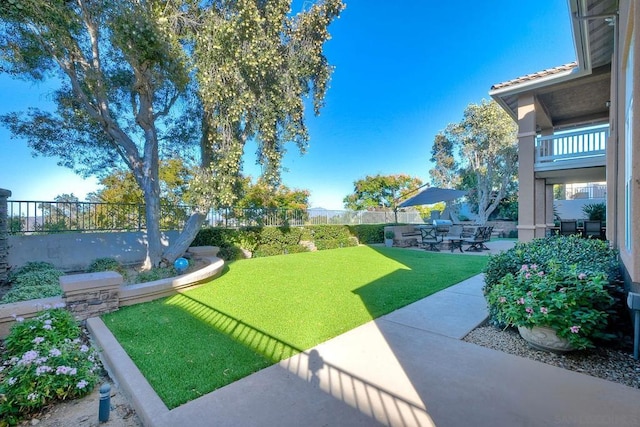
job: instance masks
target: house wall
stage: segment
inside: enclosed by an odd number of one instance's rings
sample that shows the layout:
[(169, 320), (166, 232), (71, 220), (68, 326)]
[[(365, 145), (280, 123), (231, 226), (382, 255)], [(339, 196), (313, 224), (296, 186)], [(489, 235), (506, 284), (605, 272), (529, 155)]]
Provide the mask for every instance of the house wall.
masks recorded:
[(586, 205), (591, 204), (606, 203), (606, 199), (598, 198), (594, 198), (592, 199), (559, 200), (554, 200), (555, 211), (561, 219), (571, 220), (578, 219), (587, 219), (582, 209)]
[[(635, 94), (640, 93), (640, 0), (621, 0), (619, 4), (618, 35), (618, 49), (615, 56), (612, 71), (612, 104), (615, 108), (611, 115), (611, 126), (614, 130), (615, 148), (607, 153), (608, 185), (615, 190), (608, 192), (608, 206), (615, 207), (608, 210), (613, 213), (608, 224), (608, 237), (619, 250), (627, 285), (630, 290), (640, 293), (640, 111)], [(634, 108), (629, 110), (630, 98), (633, 99)]]

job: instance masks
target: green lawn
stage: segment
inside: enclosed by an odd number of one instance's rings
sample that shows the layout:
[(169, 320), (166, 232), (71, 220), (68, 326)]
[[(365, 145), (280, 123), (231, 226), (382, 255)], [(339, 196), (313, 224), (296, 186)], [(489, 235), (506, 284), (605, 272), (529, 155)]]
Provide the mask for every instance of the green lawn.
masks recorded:
[(102, 317), (106, 324), (168, 407), (173, 408), (376, 318), (479, 273), (487, 262), (487, 257), (455, 255), (392, 248), (360, 246), (356, 247), (237, 261), (229, 264), (222, 276), (199, 288), (152, 302), (124, 308)]

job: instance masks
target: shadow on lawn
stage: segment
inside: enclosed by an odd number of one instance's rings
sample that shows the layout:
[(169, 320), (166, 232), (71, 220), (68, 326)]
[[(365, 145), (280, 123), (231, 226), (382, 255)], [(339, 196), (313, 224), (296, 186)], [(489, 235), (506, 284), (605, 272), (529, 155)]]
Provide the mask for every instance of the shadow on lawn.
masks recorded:
[(172, 304), (176, 305), (215, 329), (260, 354), (272, 362), (276, 363), (303, 351), (304, 350), (298, 348), (271, 335), (265, 331), (248, 324), (230, 314), (211, 306), (191, 297), (187, 294), (183, 293), (178, 296)]
[(229, 336), (267, 358), (292, 374), (306, 382), (314, 389), (319, 389), (328, 395), (353, 407), (363, 414), (387, 425), (391, 424), (400, 417), (406, 419), (409, 424), (419, 425), (426, 415), (424, 408), (400, 396), (371, 383), (363, 378), (326, 361), (318, 349), (313, 349), (305, 351), (279, 339), (270, 334), (231, 315), (199, 301), (183, 293), (178, 306), (217, 330)]

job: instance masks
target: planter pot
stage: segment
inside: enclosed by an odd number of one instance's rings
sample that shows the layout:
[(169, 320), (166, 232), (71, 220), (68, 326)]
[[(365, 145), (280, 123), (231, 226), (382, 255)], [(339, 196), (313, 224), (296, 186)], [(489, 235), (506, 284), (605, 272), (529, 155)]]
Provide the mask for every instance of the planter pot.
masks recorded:
[(528, 328), (519, 326), (518, 330), (523, 339), (524, 339), (533, 347), (542, 350), (557, 353), (565, 353), (576, 349), (571, 345), (567, 339), (557, 336), (556, 331), (553, 329), (546, 327), (535, 326), (530, 329)]
[(393, 245), (393, 239), (385, 239), (385, 246), (388, 247), (392, 247)]

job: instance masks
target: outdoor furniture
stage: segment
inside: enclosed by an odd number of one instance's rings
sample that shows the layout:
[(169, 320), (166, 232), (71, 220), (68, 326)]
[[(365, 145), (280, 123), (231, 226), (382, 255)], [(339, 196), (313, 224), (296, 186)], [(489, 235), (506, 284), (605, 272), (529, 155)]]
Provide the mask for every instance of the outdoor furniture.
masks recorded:
[(490, 241), (492, 236), (494, 226), (488, 226), (485, 228), (484, 235), (484, 239), (482, 243), (481, 244), (481, 249), (484, 250), (490, 250), (485, 244), (485, 243)]
[(577, 227), (577, 221), (561, 221), (560, 224), (560, 235), (567, 236), (577, 234), (579, 234)]
[(463, 240), (459, 235), (458, 237), (452, 236), (444, 236), (443, 238), (443, 242), (447, 242), (452, 253), (454, 251), (454, 249), (459, 249), (461, 253), (462, 252), (463, 252), (462, 246)]
[(462, 240), (464, 244), (468, 244), (469, 246), (465, 251), (474, 251), (479, 252), (486, 248), (484, 244), (486, 237), (486, 231), (487, 227), (483, 226), (478, 226), (474, 233), (471, 237), (464, 237)]
[(442, 238), (438, 234), (436, 227), (430, 226), (428, 227), (422, 226), (420, 227), (421, 235), (421, 245), (424, 249), (434, 251), (440, 251), (439, 246), (442, 242)]
[(602, 230), (602, 226), (601, 221), (597, 220), (585, 220), (582, 232), (583, 237), (590, 238), (603, 239)]
[(449, 229), (447, 234), (443, 236), (443, 243), (447, 244), (452, 253), (455, 249), (459, 249), (463, 253), (462, 245), (463, 239), (462, 235), (463, 231), (462, 225), (452, 225)]

